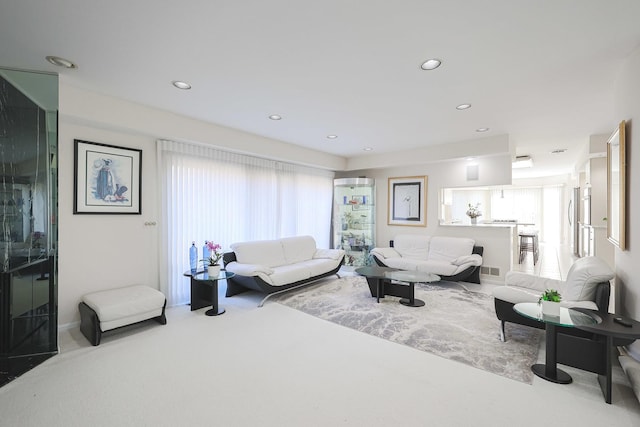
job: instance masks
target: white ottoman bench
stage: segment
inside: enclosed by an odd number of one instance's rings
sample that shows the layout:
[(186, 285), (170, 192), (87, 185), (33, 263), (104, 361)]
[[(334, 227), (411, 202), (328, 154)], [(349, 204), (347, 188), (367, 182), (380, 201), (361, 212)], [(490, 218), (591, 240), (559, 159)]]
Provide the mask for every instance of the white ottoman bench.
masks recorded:
[(165, 310), (166, 304), (166, 297), (159, 291), (143, 285), (135, 285), (126, 287), (90, 293), (83, 296), (82, 301), (79, 305), (79, 309), (81, 317), (81, 333), (95, 346), (100, 344), (102, 333), (111, 330), (147, 320), (153, 319), (162, 325), (166, 324)]

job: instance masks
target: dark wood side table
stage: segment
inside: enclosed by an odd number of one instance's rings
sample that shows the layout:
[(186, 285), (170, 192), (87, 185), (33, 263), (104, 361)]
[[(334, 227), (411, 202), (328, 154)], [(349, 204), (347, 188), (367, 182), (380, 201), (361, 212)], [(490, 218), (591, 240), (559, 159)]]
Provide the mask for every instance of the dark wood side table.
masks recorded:
[(220, 307), (218, 301), (218, 281), (227, 279), (235, 276), (235, 273), (222, 270), (217, 277), (209, 277), (207, 271), (202, 271), (193, 273), (190, 271), (184, 273), (184, 275), (190, 277), (190, 301), (191, 311), (197, 310), (209, 305), (213, 307), (204, 313), (208, 316), (217, 316), (225, 313), (225, 309)]
[[(620, 339), (633, 341), (640, 338), (640, 322), (630, 318), (609, 313), (604, 314), (597, 311), (585, 309), (580, 309), (576, 308), (575, 310), (591, 315), (598, 323), (591, 325), (576, 325), (577, 328), (599, 335), (606, 337), (606, 354), (605, 358), (606, 368), (606, 374), (598, 374), (598, 380), (605, 399), (606, 403), (611, 404), (612, 400), (612, 359), (615, 346), (613, 340)], [(631, 327), (623, 326), (613, 320), (618, 317), (623, 317), (623, 319), (631, 323)]]

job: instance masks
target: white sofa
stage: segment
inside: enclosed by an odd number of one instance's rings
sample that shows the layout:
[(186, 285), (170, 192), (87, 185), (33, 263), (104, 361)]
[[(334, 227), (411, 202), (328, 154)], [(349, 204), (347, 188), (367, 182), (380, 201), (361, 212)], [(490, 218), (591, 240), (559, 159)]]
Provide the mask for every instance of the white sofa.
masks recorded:
[(227, 297), (252, 289), (268, 294), (272, 294), (303, 285), (337, 273), (344, 261), (345, 251), (340, 249), (318, 249), (315, 240), (312, 236), (297, 236), (273, 240), (267, 240), (235, 243), (231, 245), (232, 252), (224, 253), (223, 260), (226, 270), (235, 273), (234, 277), (227, 280)]
[(483, 247), (475, 245), (475, 240), (468, 238), (406, 234), (396, 236), (390, 243), (391, 247), (372, 248), (371, 253), (377, 265), (405, 270), (414, 270), (430, 272), (439, 275), (443, 280), (460, 281), (467, 281), (479, 284), (479, 267), (482, 263)]

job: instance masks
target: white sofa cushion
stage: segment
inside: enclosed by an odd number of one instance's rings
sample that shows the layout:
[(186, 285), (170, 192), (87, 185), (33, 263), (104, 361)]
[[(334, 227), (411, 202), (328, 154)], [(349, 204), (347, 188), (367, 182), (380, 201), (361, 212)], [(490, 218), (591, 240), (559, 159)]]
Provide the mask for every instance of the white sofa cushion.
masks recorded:
[(400, 255), (396, 250), (396, 249), (389, 247), (384, 247), (382, 248), (374, 248), (371, 250), (371, 254), (375, 255), (382, 259), (393, 258), (401, 257), (400, 256)]
[(274, 268), (274, 272), (269, 276), (272, 286), (280, 286), (290, 284), (301, 280), (305, 280), (311, 277), (310, 269), (297, 263), (292, 265), (285, 265)]
[(567, 279), (564, 290), (563, 299), (574, 301), (595, 300), (595, 291), (598, 283), (609, 281), (614, 278), (614, 273), (604, 261), (596, 257), (583, 257), (575, 261), (570, 268), (567, 274)]
[(225, 268), (226, 270), (242, 276), (253, 276), (257, 275), (261, 273), (268, 275), (274, 272), (273, 268), (264, 265), (258, 264), (243, 264), (236, 262), (232, 262), (227, 264)]
[(342, 258), (345, 253), (344, 249), (317, 249), (313, 256), (314, 259), (325, 259), (338, 260)]
[(312, 259), (316, 251), (316, 243), (314, 238), (310, 236), (298, 236), (294, 237), (289, 237), (280, 239), (284, 253), (284, 256), (287, 264), (292, 264)]
[(475, 241), (469, 238), (450, 237), (440, 236), (433, 236), (430, 242), (428, 259), (431, 261), (443, 261), (451, 263), (460, 257), (463, 256), (472, 254), (473, 248)]
[(256, 241), (235, 243), (230, 246), (235, 253), (237, 262), (244, 264), (253, 264), (264, 265), (270, 267), (275, 267), (288, 264), (284, 254), (282, 243), (278, 240), (263, 240), (261, 241)]
[(401, 234), (394, 237), (393, 241), (395, 250), (403, 257), (413, 259), (420, 259), (424, 260), (428, 258), (431, 236), (410, 234)]
[(142, 285), (135, 285), (127, 287), (112, 289), (90, 293), (83, 296), (82, 301), (95, 311), (100, 321), (100, 329), (104, 332), (122, 326), (153, 318), (161, 315), (166, 299), (163, 293), (148, 286)]
[(326, 273), (334, 269), (339, 265), (340, 261), (335, 259), (324, 259), (320, 258), (318, 259), (314, 259), (301, 262), (297, 264), (302, 268), (306, 268), (309, 272), (311, 277), (321, 275)]
[(445, 261), (431, 260), (426, 260), (424, 261), (415, 261), (417, 270), (431, 273), (439, 275), (450, 276), (454, 275), (461, 271), (458, 266)]

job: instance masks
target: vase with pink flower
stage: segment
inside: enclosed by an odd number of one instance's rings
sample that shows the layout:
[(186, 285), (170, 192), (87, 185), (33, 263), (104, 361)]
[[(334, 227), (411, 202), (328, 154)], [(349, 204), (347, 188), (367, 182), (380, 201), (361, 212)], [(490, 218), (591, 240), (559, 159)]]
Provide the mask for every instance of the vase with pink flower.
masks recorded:
[(209, 255), (208, 258), (201, 260), (207, 262), (207, 270), (209, 277), (217, 277), (221, 270), (220, 261), (222, 257), (222, 249), (221, 245), (214, 243), (210, 240), (206, 242), (206, 246), (209, 251)]

